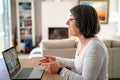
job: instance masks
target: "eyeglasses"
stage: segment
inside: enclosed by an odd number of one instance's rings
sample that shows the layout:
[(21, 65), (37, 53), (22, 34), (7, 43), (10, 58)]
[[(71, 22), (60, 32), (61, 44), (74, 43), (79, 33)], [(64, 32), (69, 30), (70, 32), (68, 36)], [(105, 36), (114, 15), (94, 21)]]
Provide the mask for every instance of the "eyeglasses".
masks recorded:
[(71, 21), (76, 19), (73, 19), (69, 18), (68, 21)]

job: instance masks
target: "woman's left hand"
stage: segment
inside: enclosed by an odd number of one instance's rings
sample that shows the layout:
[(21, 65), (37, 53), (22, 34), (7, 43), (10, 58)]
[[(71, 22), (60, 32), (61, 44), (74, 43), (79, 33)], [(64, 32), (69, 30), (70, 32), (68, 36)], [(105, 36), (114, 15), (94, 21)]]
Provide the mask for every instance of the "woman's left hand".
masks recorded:
[(55, 61), (48, 63), (41, 63), (41, 65), (46, 67), (48, 72), (52, 74), (57, 74), (58, 71), (61, 66), (60, 64), (59, 64)]

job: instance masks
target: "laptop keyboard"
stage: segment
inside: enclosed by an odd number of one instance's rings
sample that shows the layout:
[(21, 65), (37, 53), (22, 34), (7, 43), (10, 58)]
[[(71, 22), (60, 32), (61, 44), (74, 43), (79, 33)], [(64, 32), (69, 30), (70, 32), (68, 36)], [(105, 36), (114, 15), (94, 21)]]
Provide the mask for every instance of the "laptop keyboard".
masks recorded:
[(20, 72), (16, 77), (17, 78), (28, 78), (33, 69), (34, 68), (23, 68)]

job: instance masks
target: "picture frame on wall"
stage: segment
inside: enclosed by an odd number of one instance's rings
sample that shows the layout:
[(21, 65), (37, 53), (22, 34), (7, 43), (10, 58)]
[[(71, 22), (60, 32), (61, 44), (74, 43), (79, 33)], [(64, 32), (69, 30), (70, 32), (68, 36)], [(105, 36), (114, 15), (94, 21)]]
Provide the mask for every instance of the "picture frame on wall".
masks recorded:
[(78, 0), (78, 3), (82, 5), (89, 5), (95, 8), (97, 12), (100, 24), (107, 24), (108, 22), (108, 18), (109, 12), (108, 14), (109, 10), (109, 0)]

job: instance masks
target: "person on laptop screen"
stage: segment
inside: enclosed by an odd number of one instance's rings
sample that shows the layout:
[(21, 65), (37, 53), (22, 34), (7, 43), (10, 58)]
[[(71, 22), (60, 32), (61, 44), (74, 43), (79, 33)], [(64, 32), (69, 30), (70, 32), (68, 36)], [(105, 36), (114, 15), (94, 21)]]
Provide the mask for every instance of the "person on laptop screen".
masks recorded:
[[(107, 49), (104, 43), (98, 38), (96, 34), (100, 31), (100, 26), (97, 13), (95, 9), (91, 6), (87, 5), (78, 5), (70, 9), (70, 17), (67, 21), (66, 24), (67, 26), (68, 24), (71, 35), (76, 37), (80, 40), (79, 41), (76, 52), (75, 59), (69, 59), (58, 57), (50, 56), (44, 57), (44, 58), (40, 60), (40, 65), (47, 67), (48, 72), (52, 74), (57, 74), (57, 73), (61, 76), (62, 76), (64, 80), (108, 80), (108, 62), (109, 58)], [(67, 68), (73, 69), (77, 72), (73, 72)], [(64, 55), (68, 55), (70, 54), (66, 54)]]
[(10, 71), (10, 75), (11, 74), (19, 67), (17, 57), (15, 56), (14, 58), (14, 53), (16, 52), (9, 51), (9, 53), (8, 55), (7, 53), (5, 58), (7, 58), (7, 61), (6, 62), (8, 66), (8, 70)]

